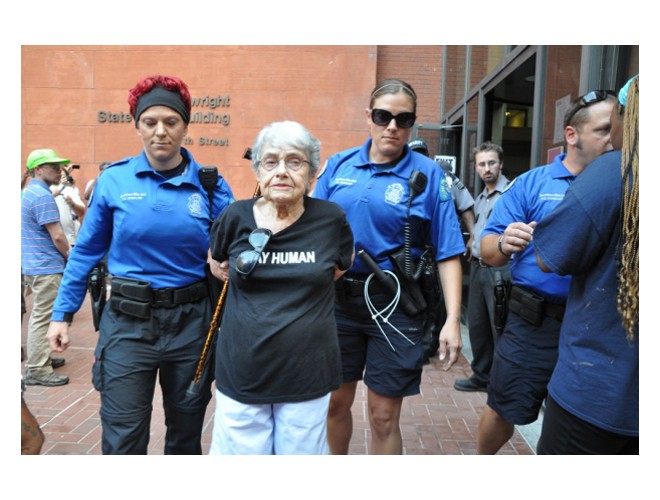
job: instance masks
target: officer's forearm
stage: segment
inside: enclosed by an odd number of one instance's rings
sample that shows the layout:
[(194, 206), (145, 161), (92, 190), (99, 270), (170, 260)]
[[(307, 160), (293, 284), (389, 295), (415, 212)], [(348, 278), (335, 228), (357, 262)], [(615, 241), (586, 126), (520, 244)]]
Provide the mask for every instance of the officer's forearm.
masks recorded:
[(461, 301), (462, 293), (462, 268), (459, 255), (437, 263), (439, 274), (444, 296), (445, 306), (448, 318), (456, 319), (460, 321)]
[(486, 234), (481, 239), (481, 257), (488, 265), (497, 267), (505, 265), (509, 261), (510, 257), (503, 254), (498, 248), (498, 242), (501, 235), (493, 234)]

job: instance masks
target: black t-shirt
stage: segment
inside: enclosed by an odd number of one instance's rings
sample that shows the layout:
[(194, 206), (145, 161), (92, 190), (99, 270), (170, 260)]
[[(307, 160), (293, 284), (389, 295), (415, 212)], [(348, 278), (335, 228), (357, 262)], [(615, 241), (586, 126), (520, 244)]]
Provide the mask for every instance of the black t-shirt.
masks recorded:
[(229, 258), (230, 268), (229, 286), (218, 339), (216, 363), (216, 387), (224, 394), (244, 404), (299, 402), (318, 398), (339, 387), (341, 382), (341, 365), (334, 310), (334, 268), (346, 269), (350, 268), (353, 245), (353, 235), (342, 209), (335, 203), (304, 197), (305, 210), (300, 219), (286, 229), (272, 235), (258, 265), (246, 280), (235, 272), (235, 259), (241, 252), (252, 248), (248, 241), (249, 234), (257, 227), (253, 214), (254, 199), (238, 201), (228, 207), (212, 228), (211, 247), (213, 258), (220, 262)]

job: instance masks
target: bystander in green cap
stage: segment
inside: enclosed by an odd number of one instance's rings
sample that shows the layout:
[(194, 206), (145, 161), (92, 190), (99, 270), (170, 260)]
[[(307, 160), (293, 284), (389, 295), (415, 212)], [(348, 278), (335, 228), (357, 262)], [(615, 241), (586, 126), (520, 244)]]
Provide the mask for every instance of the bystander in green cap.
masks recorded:
[(39, 149), (31, 152), (27, 159), (26, 165), (29, 171), (38, 166), (46, 164), (59, 164), (66, 165), (70, 163), (70, 160), (61, 158), (51, 149)]

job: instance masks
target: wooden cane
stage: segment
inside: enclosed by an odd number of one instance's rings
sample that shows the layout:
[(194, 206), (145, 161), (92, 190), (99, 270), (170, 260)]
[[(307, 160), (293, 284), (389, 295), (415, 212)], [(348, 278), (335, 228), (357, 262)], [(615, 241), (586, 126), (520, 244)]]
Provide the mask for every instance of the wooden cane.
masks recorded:
[[(198, 383), (201, 378), (214, 337), (219, 326), (223, 307), (227, 292), (229, 280), (228, 278), (224, 283), (224, 284), (213, 315), (203, 350), (201, 354), (191, 386)], [(258, 183), (252, 197), (256, 197), (260, 195), (260, 187)]]

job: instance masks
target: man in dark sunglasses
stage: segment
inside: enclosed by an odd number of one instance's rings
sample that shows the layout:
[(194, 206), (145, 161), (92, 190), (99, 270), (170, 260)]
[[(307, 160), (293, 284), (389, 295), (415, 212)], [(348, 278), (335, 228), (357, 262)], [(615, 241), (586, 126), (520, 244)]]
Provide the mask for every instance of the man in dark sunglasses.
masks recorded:
[(610, 116), (616, 98), (607, 91), (592, 91), (576, 99), (564, 118), (564, 133), (566, 153), (556, 157), (551, 164), (533, 169), (514, 179), (499, 197), (487, 224), (482, 233), (481, 258), (489, 266), (502, 266), (511, 260), (511, 284), (508, 302), (508, 314), (503, 332), (498, 339), (487, 388), (488, 398), (481, 417), (477, 439), (477, 454), (495, 454), (512, 437), (515, 425), (525, 425), (536, 421), (547, 393), (547, 386), (557, 361), (558, 341), (571, 277), (544, 272), (537, 266), (532, 234), (537, 224), (560, 203), (569, 186), (591, 161), (612, 148), (610, 133)]

